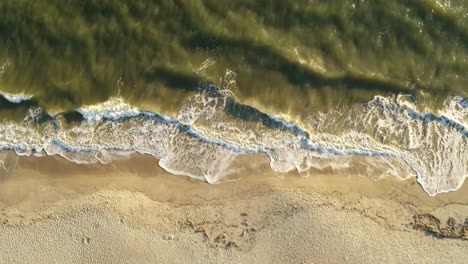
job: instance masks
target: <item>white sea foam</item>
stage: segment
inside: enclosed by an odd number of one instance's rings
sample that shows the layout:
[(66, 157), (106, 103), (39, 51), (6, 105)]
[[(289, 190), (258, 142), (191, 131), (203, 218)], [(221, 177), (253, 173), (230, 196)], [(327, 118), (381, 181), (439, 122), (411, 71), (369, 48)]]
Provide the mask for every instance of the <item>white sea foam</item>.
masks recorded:
[(88, 106), (83, 106), (76, 111), (82, 114), (83, 118), (89, 121), (99, 121), (103, 119), (103, 118), (108, 119), (115, 120), (123, 118), (133, 117), (138, 115), (141, 113), (137, 108), (130, 105), (123, 101), (121, 98), (114, 97), (109, 99), (109, 100), (99, 104)]
[(21, 103), (21, 102), (30, 100), (34, 97), (31, 95), (27, 95), (23, 93), (17, 94), (13, 94), (5, 92), (1, 92), (0, 90), (0, 96), (4, 97), (7, 100), (12, 103)]
[(443, 116), (447, 117), (447, 119), (452, 120), (457, 123), (463, 125), (465, 129), (468, 129), (468, 100), (458, 96), (452, 98), (445, 103), (445, 107), (442, 109), (444, 110), (439, 113), (442, 117)]
[[(347, 113), (329, 113), (325, 115), (309, 118), (310, 129), (316, 132), (311, 135), (310, 144), (319, 144), (335, 150), (342, 155), (362, 155), (386, 157), (393, 159), (398, 158), (402, 164), (407, 164), (417, 175), (419, 182), (429, 195), (433, 195), (443, 192), (455, 190), (460, 187), (467, 175), (468, 169), (468, 145), (466, 128), (457, 120), (466, 122), (466, 118), (459, 113), (451, 110), (454, 102), (458, 102), (457, 97), (449, 100), (443, 112), (455, 117), (453, 120), (443, 116), (430, 113), (418, 113), (408, 96), (399, 95), (392, 97), (385, 97), (377, 96), (370, 102), (362, 106), (357, 106)], [(398, 171), (393, 175), (404, 178), (404, 173)]]
[(243, 118), (242, 114), (233, 116), (228, 113), (237, 107), (229, 89), (212, 92), (202, 91), (188, 100), (181, 109), (177, 119), (133, 107), (120, 98), (113, 98), (106, 102), (77, 109), (86, 121), (66, 129), (59, 114), (51, 122), (37, 123), (38, 118), (42, 113), (42, 109), (32, 109), (23, 123), (0, 122), (0, 147), (13, 150), (19, 155), (59, 155), (76, 163), (105, 163), (133, 152), (151, 155), (159, 160), (159, 165), (169, 172), (215, 183), (232, 180), (228, 174), (236, 157), (241, 154), (264, 152), (269, 155), (271, 168), (281, 174), (295, 169), (303, 176), (319, 171), (368, 176), (378, 179), (391, 175), (404, 179), (415, 176), (429, 195), (455, 190), (460, 187), (467, 175), (468, 165), (468, 155), (466, 102), (463, 98), (455, 97), (447, 101), (446, 106), (437, 114), (419, 112), (409, 96), (376, 97), (366, 104), (356, 106), (347, 112), (334, 111), (313, 115), (302, 123), (303, 127), (271, 115), (264, 115), (259, 121), (250, 117)]
[[(0, 96), (4, 97), (4, 98), (12, 103), (20, 103), (31, 99), (34, 97), (31, 95), (27, 95), (23, 93), (14, 94), (1, 91), (0, 92)], [(0, 63), (0, 79), (5, 74), (10, 64), (9, 60), (7, 60), (2, 63)]]

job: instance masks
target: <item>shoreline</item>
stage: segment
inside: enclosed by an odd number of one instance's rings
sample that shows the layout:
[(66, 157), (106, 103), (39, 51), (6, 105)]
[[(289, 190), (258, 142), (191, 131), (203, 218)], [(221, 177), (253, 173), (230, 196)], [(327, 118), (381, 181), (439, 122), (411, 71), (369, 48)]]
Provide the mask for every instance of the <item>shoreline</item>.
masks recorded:
[(465, 249), (468, 245), (468, 184), (464, 184), (458, 191), (429, 197), (414, 179), (404, 181), (388, 178), (377, 181), (358, 176), (314, 175), (306, 178), (289, 174), (281, 178), (264, 170), (266, 156), (255, 156), (256, 163), (241, 172), (244, 176), (238, 181), (212, 185), (185, 177), (171, 175), (162, 170), (152, 157), (139, 155), (109, 164), (78, 165), (53, 157), (36, 158), (20, 157), (18, 167), (9, 178), (0, 183), (0, 231), (5, 237), (0, 243), (0, 247), (6, 249), (0, 255), (0, 262), (42, 263), (47, 261), (47, 254), (64, 263), (91, 262), (148, 263), (169, 261), (178, 263), (196, 259), (200, 263), (277, 262), (284, 263), (291, 259), (306, 263), (334, 263), (338, 262), (361, 263), (389, 260), (395, 262), (436, 262), (443, 259), (458, 263), (468, 256)]
[[(166, 171), (158, 165), (158, 161), (150, 155), (138, 154), (132, 154), (128, 157), (113, 161), (107, 164), (98, 163), (90, 164), (77, 164), (59, 156), (32, 157), (28, 156), (16, 156), (18, 160), (15, 168), (10, 175), (0, 181), (0, 197), (6, 190), (8, 185), (26, 182), (48, 183), (55, 182), (63, 187), (82, 186), (75, 191), (82, 192), (91, 189), (102, 188), (108, 186), (112, 186), (116, 188), (129, 188), (133, 191), (140, 191), (149, 196), (156, 193), (145, 186), (144, 181), (149, 181), (154, 188), (160, 185), (169, 186), (173, 188), (191, 188), (224, 189), (233, 187), (243, 191), (247, 189), (244, 185), (253, 184), (273, 187), (279, 185), (283, 187), (288, 186), (292, 188), (306, 188), (310, 191), (323, 192), (333, 192), (338, 191), (346, 193), (354, 192), (370, 197), (379, 198), (388, 193), (383, 190), (391, 185), (402, 192), (400, 196), (392, 198), (405, 202), (416, 197), (424, 204), (436, 205), (440, 202), (456, 201), (468, 204), (468, 198), (463, 194), (468, 192), (468, 183), (464, 182), (456, 191), (441, 193), (434, 196), (428, 195), (414, 177), (404, 180), (399, 179), (394, 176), (387, 176), (381, 179), (373, 179), (363, 176), (353, 176), (334, 173), (332, 169), (316, 173), (310, 176), (303, 176), (295, 171), (282, 174), (275, 173), (270, 168), (268, 156), (263, 153), (241, 156), (235, 159), (232, 166), (235, 170), (228, 171), (227, 175), (237, 178), (237, 180), (213, 184), (186, 176), (176, 175)], [(8, 155), (16, 155), (13, 151)], [(407, 197), (402, 194), (406, 193)], [(156, 196), (152, 198), (160, 198)]]

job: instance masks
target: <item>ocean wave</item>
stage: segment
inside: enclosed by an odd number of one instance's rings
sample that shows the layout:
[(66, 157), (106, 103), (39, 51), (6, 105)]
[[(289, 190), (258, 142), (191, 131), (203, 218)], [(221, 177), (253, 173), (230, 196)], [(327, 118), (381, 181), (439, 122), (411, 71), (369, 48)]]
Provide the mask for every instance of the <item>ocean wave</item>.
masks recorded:
[(30, 100), (34, 97), (31, 95), (27, 95), (23, 93), (17, 94), (13, 94), (5, 92), (0, 91), (0, 96), (2, 97), (9, 102), (17, 104), (26, 101)]
[(83, 118), (89, 121), (99, 121), (104, 118), (112, 120), (116, 120), (127, 117), (133, 117), (137, 116), (141, 113), (137, 108), (130, 105), (126, 103), (120, 98), (111, 98), (111, 99), (103, 103), (96, 105), (84, 106), (76, 110), (84, 117)]
[(31, 155), (35, 156), (58, 155), (77, 163), (107, 163), (135, 152), (150, 155), (159, 160), (159, 165), (168, 172), (179, 175), (183, 175), (213, 183), (229, 181), (236, 178), (233, 162), (237, 156), (265, 152), (270, 158), (270, 168), (279, 174), (295, 170), (304, 176), (317, 171), (331, 171), (335, 173), (364, 175), (378, 179), (390, 175), (405, 179), (414, 176), (429, 195), (456, 190), (460, 187), (468, 173), (467, 99), (459, 97), (450, 98), (438, 114), (418, 110), (411, 96), (399, 95), (385, 97), (377, 96), (366, 104), (357, 105), (346, 111), (334, 111), (314, 114), (299, 123), (259, 111), (251, 106), (241, 104), (236, 101), (230, 90), (209, 86), (209, 89), (202, 89), (182, 106), (177, 117), (171, 117), (132, 106), (120, 98), (112, 98), (103, 103), (79, 108), (77, 112), (82, 115), (83, 121), (76, 124), (68, 124), (63, 114), (54, 115), (46, 122), (38, 122), (46, 112), (40, 108), (31, 109), (22, 123), (6, 122), (0, 123), (0, 149), (13, 150), (19, 155)]

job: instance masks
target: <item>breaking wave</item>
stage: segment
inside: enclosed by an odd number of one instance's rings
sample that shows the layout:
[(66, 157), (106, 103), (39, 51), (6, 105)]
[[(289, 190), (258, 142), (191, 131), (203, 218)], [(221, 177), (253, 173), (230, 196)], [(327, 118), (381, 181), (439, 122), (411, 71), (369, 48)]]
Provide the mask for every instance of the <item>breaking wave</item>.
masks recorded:
[(21, 102), (30, 100), (34, 97), (31, 95), (27, 95), (22, 93), (20, 94), (13, 94), (4, 92), (0, 92), (0, 96), (11, 103), (21, 103)]
[[(19, 155), (34, 156), (59, 155), (75, 163), (107, 163), (116, 158), (134, 153), (148, 154), (159, 160), (160, 167), (173, 174), (183, 175), (213, 183), (229, 181), (236, 178), (232, 168), (236, 156), (265, 153), (269, 156), (271, 169), (279, 174), (295, 170), (304, 176), (317, 171), (328, 171), (369, 176), (378, 179), (391, 174), (403, 180), (414, 176), (429, 195), (456, 190), (461, 186), (468, 173), (468, 100), (460, 97), (450, 98), (438, 113), (419, 110), (414, 97), (407, 95), (377, 96), (367, 103), (357, 105), (345, 111), (336, 110), (312, 115), (300, 122), (292, 122), (284, 118), (262, 112), (251, 106), (238, 103), (231, 92), (230, 86), (235, 85), (234, 77), (228, 75), (222, 89), (210, 85), (201, 87), (199, 93), (193, 96), (181, 107), (178, 116), (172, 117), (135, 107), (127, 103), (121, 98), (114, 97), (103, 103), (79, 108), (74, 114), (79, 116), (79, 122), (67, 122), (67, 113), (50, 115), (40, 107), (31, 108), (22, 122), (3, 121), (0, 125), (0, 149), (13, 150)], [(19, 103), (32, 97), (1, 93), (9, 102)]]

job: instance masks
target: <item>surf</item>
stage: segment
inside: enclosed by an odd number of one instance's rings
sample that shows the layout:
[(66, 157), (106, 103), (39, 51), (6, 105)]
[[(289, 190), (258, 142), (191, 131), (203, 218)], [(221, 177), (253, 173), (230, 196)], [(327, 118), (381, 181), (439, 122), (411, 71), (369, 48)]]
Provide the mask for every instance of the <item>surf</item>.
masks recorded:
[[(251, 106), (237, 102), (231, 90), (210, 86), (200, 86), (199, 92), (187, 100), (180, 108), (179, 114), (173, 117), (139, 108), (128, 103), (122, 98), (114, 97), (102, 103), (79, 107), (75, 112), (81, 120), (70, 125), (66, 119), (66, 113), (51, 114), (39, 107), (30, 109), (22, 122), (3, 121), (0, 125), (0, 149), (15, 151), (17, 155), (35, 156), (58, 155), (72, 162), (81, 163), (108, 163), (115, 159), (137, 153), (154, 156), (160, 167), (173, 174), (182, 175), (213, 183), (220, 183), (236, 179), (228, 175), (229, 168), (237, 156), (264, 153), (269, 156), (271, 169), (281, 175), (294, 170), (305, 176), (316, 171), (330, 170), (349, 174), (355, 167), (363, 170), (351, 172), (369, 177), (380, 178), (392, 175), (401, 179), (415, 177), (430, 196), (458, 189), (468, 174), (468, 137), (466, 125), (468, 113), (467, 100), (461, 97), (451, 97), (446, 102), (444, 108), (435, 113), (419, 110), (411, 95), (378, 96), (364, 104), (359, 104), (346, 111), (337, 110), (312, 114), (298, 123), (270, 113), (265, 113)], [(358, 162), (368, 164), (363, 168)]]

